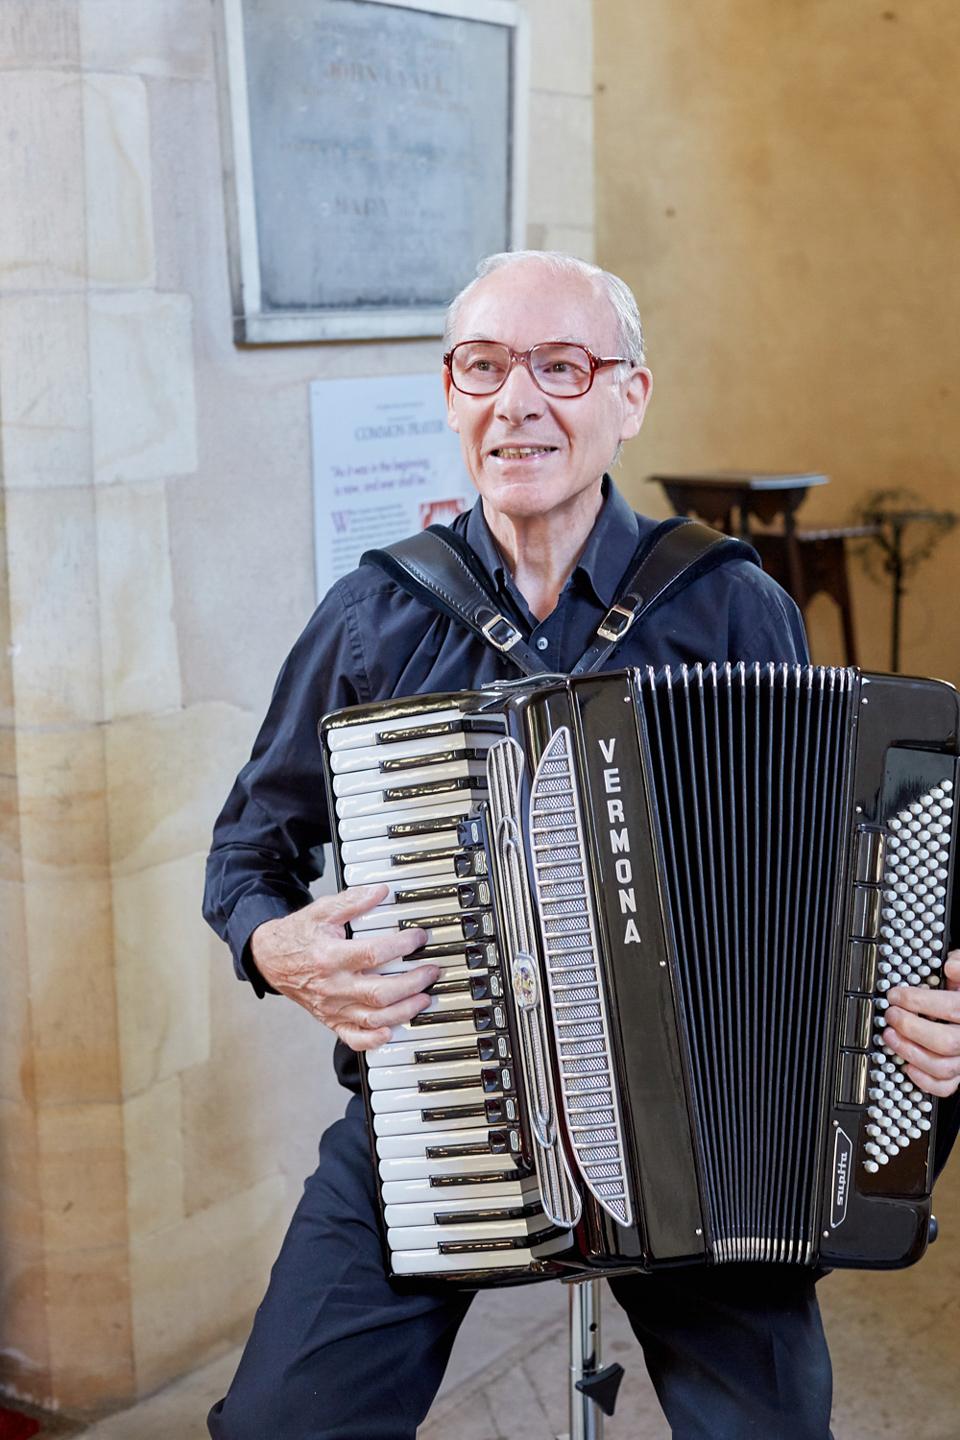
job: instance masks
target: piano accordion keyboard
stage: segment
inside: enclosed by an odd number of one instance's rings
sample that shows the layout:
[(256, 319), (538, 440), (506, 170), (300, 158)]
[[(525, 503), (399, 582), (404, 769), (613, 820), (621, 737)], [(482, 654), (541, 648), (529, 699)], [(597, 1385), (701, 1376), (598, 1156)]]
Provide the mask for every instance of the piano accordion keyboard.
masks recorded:
[(569, 1247), (569, 1235), (553, 1229), (543, 1211), (522, 1127), (513, 1053), (496, 941), (493, 901), (483, 848), (461, 846), (457, 830), (486, 795), (486, 750), (504, 731), (503, 719), (464, 715), (450, 708), (396, 721), (340, 727), (327, 735), (344, 880), (349, 885), (386, 883), (386, 900), (351, 925), (355, 936), (418, 927), (425, 929), (428, 943), (414, 955), (385, 965), (380, 973), (401, 973), (428, 961), (441, 968), (441, 979), (430, 989), (431, 1006), (409, 1024), (395, 1027), (389, 1043), (365, 1057), (390, 1261), (397, 1275), (527, 1268), (552, 1251)]

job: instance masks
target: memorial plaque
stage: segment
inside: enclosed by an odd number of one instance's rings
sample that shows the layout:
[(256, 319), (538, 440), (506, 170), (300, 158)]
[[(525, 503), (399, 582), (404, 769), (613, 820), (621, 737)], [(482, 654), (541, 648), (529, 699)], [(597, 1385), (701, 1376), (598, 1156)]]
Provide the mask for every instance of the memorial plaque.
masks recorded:
[(472, 277), (479, 257), (518, 243), (520, 160), (518, 10), (503, 0), (398, 0), (227, 0), (227, 32), (242, 286), (237, 339), (255, 342), (441, 333), (443, 311), (455, 293)]

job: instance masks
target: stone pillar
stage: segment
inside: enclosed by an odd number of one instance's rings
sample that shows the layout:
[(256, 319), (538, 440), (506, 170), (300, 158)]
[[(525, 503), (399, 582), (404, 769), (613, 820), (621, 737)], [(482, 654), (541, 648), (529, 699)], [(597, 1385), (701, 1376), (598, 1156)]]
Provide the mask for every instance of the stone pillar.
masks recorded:
[[(181, 1160), (180, 1076), (210, 1058), (208, 939), (197, 909), (210, 815), (197, 774), (212, 769), (222, 790), (228, 777), (210, 755), (222, 716), (182, 704), (165, 483), (198, 468), (191, 297), (156, 285), (147, 71), (191, 81), (210, 72), (209, 36), (194, 25), (199, 7), (187, 4), (11, 3), (0, 10), (0, 122), (6, 154), (0, 173), (0, 408), (4, 517), (2, 736), (4, 984), (2, 1068), (4, 1326), (0, 1378), (17, 1394), (79, 1410), (112, 1407), (190, 1364), (256, 1299), (242, 1258), (232, 1271), (221, 1249), (267, 1231), (268, 1250), (277, 1243), (281, 1178), (229, 1198), (230, 1217), (217, 1204), (186, 1213)], [(203, 1290), (215, 1264), (221, 1280)]]
[[(147, 1392), (243, 1338), (324, 1124), (342, 1112), (344, 1098), (330, 1074), (331, 1037), (291, 1003), (255, 1000), (199, 917), (203, 864), (212, 824), (264, 712), (275, 673), (313, 606), (308, 383), (326, 376), (440, 372), (440, 342), (235, 349), (232, 340), (214, 56), (215, 8), (206, 0), (0, 0), (0, 743), (3, 1002), (0, 1008), (0, 1389), (72, 1412), (104, 1412)], [(590, 253), (593, 247), (589, 0), (534, 0), (530, 242)]]

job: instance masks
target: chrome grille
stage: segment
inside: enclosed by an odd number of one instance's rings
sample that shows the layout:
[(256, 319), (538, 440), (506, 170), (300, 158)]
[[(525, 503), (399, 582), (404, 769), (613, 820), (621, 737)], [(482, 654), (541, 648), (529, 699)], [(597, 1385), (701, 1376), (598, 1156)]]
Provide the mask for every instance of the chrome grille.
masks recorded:
[[(558, 1043), (562, 1098), (571, 1132), (573, 1152), (587, 1185), (600, 1204), (622, 1225), (632, 1224), (620, 1114), (613, 1081), (609, 1027), (599, 971), (596, 924), (587, 884), (588, 867), (582, 822), (574, 782), (569, 730), (564, 726), (554, 734), (543, 753), (531, 788), (530, 835), (544, 952)], [(593, 1141), (601, 1127), (612, 1143), (597, 1147)], [(564, 851), (561, 864), (557, 851), (560, 830)], [(571, 865), (571, 842), (575, 837), (576, 863)], [(591, 1037), (589, 1052), (581, 1047)]]
[(525, 858), (519, 826), (520, 804), (519, 791), (524, 765), (523, 753), (515, 741), (506, 738), (490, 747), (487, 760), (488, 788), (495, 856), (494, 880), (503, 915), (506, 982), (512, 984), (515, 997), (515, 1014), (537, 1172), (544, 1212), (554, 1224), (570, 1228), (579, 1220), (582, 1205), (559, 1140), (557, 1122), (558, 1104), (548, 1052), (548, 1024), (536, 948), (534, 921)]

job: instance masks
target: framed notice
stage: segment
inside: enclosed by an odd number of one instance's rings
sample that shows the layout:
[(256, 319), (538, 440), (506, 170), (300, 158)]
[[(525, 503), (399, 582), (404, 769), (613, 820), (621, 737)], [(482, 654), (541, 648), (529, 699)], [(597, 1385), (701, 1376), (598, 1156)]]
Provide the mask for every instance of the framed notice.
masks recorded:
[(232, 164), (230, 203), (236, 341), (241, 344), (439, 335), (448, 301), (472, 278), (481, 256), (523, 244), (526, 155), (527, 21), (515, 0), (223, 0)]
[(473, 504), (478, 495), (464, 468), (458, 436), (447, 426), (445, 398), (439, 376), (431, 375), (393, 376), (313, 382), (310, 387), (317, 598), (319, 602), (336, 580), (356, 567), (364, 550), (383, 546), (435, 523), (447, 523)]

